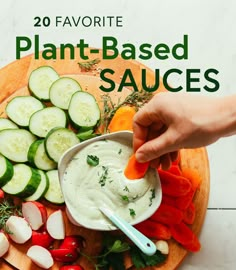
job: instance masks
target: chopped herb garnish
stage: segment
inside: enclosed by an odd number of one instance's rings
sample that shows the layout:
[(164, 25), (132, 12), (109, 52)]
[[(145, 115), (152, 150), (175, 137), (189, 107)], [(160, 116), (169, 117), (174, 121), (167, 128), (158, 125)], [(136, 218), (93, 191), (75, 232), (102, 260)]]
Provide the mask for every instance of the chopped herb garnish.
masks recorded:
[(130, 216), (135, 217), (136, 213), (134, 209), (130, 208), (129, 207), (130, 215)]
[(119, 149), (118, 154), (120, 155), (122, 153), (122, 149)]
[(133, 196), (132, 200), (133, 198), (133, 201), (137, 199), (139, 197), (138, 194), (134, 196)]
[(103, 171), (100, 177), (99, 182), (103, 188), (104, 185), (105, 186), (106, 181), (108, 178), (108, 167), (102, 166), (102, 169)]
[(93, 69), (95, 65), (99, 63), (100, 61), (100, 59), (98, 58), (96, 58), (94, 59), (82, 62), (78, 62), (78, 64), (80, 67), (82, 69), (86, 71), (89, 71)]
[(151, 191), (150, 189), (151, 195), (149, 199), (150, 203), (149, 204), (150, 207), (152, 204), (152, 202), (155, 197), (155, 189), (151, 189)]
[(129, 192), (129, 190), (127, 186), (125, 186), (123, 190), (124, 191)]
[(94, 166), (94, 167), (98, 165), (99, 163), (99, 158), (97, 156), (89, 155), (87, 157), (87, 162), (90, 166)]
[(121, 197), (123, 201), (128, 202), (129, 202), (129, 200), (128, 196), (124, 195), (121, 196)]

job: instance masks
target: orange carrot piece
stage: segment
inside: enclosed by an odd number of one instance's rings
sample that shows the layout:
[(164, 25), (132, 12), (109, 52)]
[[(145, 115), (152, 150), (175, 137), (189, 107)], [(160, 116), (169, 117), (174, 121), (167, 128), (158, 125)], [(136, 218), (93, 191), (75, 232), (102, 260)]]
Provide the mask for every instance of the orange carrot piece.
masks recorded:
[(195, 210), (195, 206), (193, 202), (192, 203), (191, 202), (189, 206), (183, 213), (183, 221), (187, 224), (193, 224), (195, 219), (196, 214)]
[(195, 190), (199, 188), (202, 181), (202, 180), (197, 170), (195, 169), (187, 168), (183, 168), (182, 171), (183, 176), (187, 178), (192, 184), (192, 188)]
[(148, 219), (136, 225), (135, 224), (136, 229), (137, 229), (142, 233), (147, 236), (147, 237), (156, 239), (167, 240), (171, 238), (171, 234), (169, 228), (163, 224)]
[(133, 118), (136, 112), (135, 108), (130, 106), (123, 106), (118, 109), (117, 110), (110, 122), (108, 128), (108, 129), (110, 132), (114, 132), (124, 130), (128, 130), (132, 131), (134, 129), (132, 128), (133, 122)]
[(185, 195), (190, 191), (191, 187), (192, 186), (190, 181), (186, 178), (182, 176), (178, 176), (171, 173), (170, 172), (159, 169), (158, 168), (158, 172), (160, 177), (163, 195), (164, 194), (172, 196), (181, 196)]
[(181, 222), (183, 218), (183, 214), (182, 211), (173, 206), (165, 204), (162, 203), (155, 213), (150, 217), (151, 220), (168, 225), (175, 224), (177, 224)]
[(146, 173), (148, 169), (149, 165), (149, 162), (141, 163), (137, 162), (136, 158), (134, 153), (130, 158), (126, 167), (124, 173), (126, 177), (127, 178), (131, 180), (139, 179), (143, 177)]
[(175, 206), (180, 209), (182, 210), (186, 210), (188, 208), (192, 201), (195, 193), (195, 191), (191, 188), (189, 192), (183, 196), (180, 196), (176, 198), (175, 202)]
[(186, 249), (190, 251), (195, 252), (199, 251), (201, 247), (200, 243), (197, 237), (193, 232), (187, 225), (182, 222), (181, 223), (170, 226), (170, 229), (172, 237), (179, 243), (183, 245)]

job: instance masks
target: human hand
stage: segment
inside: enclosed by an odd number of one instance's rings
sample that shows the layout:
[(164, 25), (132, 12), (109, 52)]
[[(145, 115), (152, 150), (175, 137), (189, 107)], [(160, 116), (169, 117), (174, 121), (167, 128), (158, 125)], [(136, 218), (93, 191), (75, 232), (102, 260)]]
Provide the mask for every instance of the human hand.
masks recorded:
[(222, 135), (220, 122), (222, 117), (223, 108), (219, 98), (206, 97), (188, 94), (184, 94), (166, 92), (157, 94), (142, 108), (137, 112), (134, 118), (133, 125), (134, 137), (133, 141), (134, 151), (136, 151), (136, 157), (139, 162), (151, 161), (150, 166), (157, 167), (161, 164), (164, 169), (168, 168), (173, 160), (177, 158), (177, 151), (182, 148), (194, 148), (208, 145), (216, 141)]

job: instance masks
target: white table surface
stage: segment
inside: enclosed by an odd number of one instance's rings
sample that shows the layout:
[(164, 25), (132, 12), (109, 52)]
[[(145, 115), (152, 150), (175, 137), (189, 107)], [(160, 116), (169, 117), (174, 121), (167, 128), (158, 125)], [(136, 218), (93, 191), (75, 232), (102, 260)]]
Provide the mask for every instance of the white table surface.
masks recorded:
[[(45, 0), (36, 1), (28, 0), (2, 0), (0, 10), (0, 69), (15, 60), (15, 37), (20, 35), (31, 36), (38, 33), (44, 43), (50, 42), (56, 44), (69, 42), (76, 43), (80, 38), (84, 38), (91, 46), (101, 48), (101, 36), (110, 35), (115, 36), (120, 44), (128, 42), (139, 44), (146, 42), (154, 44), (162, 42), (169, 44), (174, 44), (182, 41), (184, 33), (189, 35), (189, 59), (184, 61), (178, 61), (171, 58), (169, 60), (159, 61), (154, 58), (148, 61), (143, 61), (144, 64), (152, 68), (160, 68), (162, 75), (165, 70), (175, 67), (184, 70), (188, 68), (199, 68), (203, 70), (213, 67), (219, 70), (220, 89), (215, 93), (209, 93), (202, 91), (201, 94), (222, 96), (236, 93), (236, 1), (232, 0), (223, 1), (217, 0), (202, 0), (198, 1), (188, 0), (173, 0), (127, 1), (102, 0), (98, 1), (86, 0), (49, 1)], [(224, 138), (207, 148), (209, 156), (211, 177), (211, 187), (209, 205), (203, 228), (200, 237), (202, 248), (198, 254), (190, 254), (179, 269), (189, 270), (198, 269), (231, 270), (236, 269), (236, 200), (235, 192), (236, 188), (236, 136), (228, 138)], [(56, 15), (69, 16), (119, 15), (123, 16), (123, 28), (104, 28), (65, 28), (61, 27), (35, 28), (33, 18), (37, 16), (49, 16), (53, 19)], [(184, 84), (185, 79), (173, 78), (172, 85)], [(26, 55), (34, 51), (29, 51)], [(201, 86), (205, 82), (201, 81)]]

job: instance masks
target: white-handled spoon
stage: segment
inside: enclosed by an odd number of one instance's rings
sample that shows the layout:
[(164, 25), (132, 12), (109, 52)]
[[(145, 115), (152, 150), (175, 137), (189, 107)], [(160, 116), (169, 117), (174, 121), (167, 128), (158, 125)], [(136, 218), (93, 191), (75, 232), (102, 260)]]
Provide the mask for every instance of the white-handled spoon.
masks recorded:
[(100, 211), (110, 220), (111, 220), (113, 224), (123, 232), (128, 237), (133, 241), (136, 246), (140, 248), (140, 250), (147, 255), (151, 256), (151, 255), (155, 254), (156, 250), (156, 245), (149, 239), (131, 225), (120, 217), (118, 216), (109, 209), (104, 207), (99, 207)]

